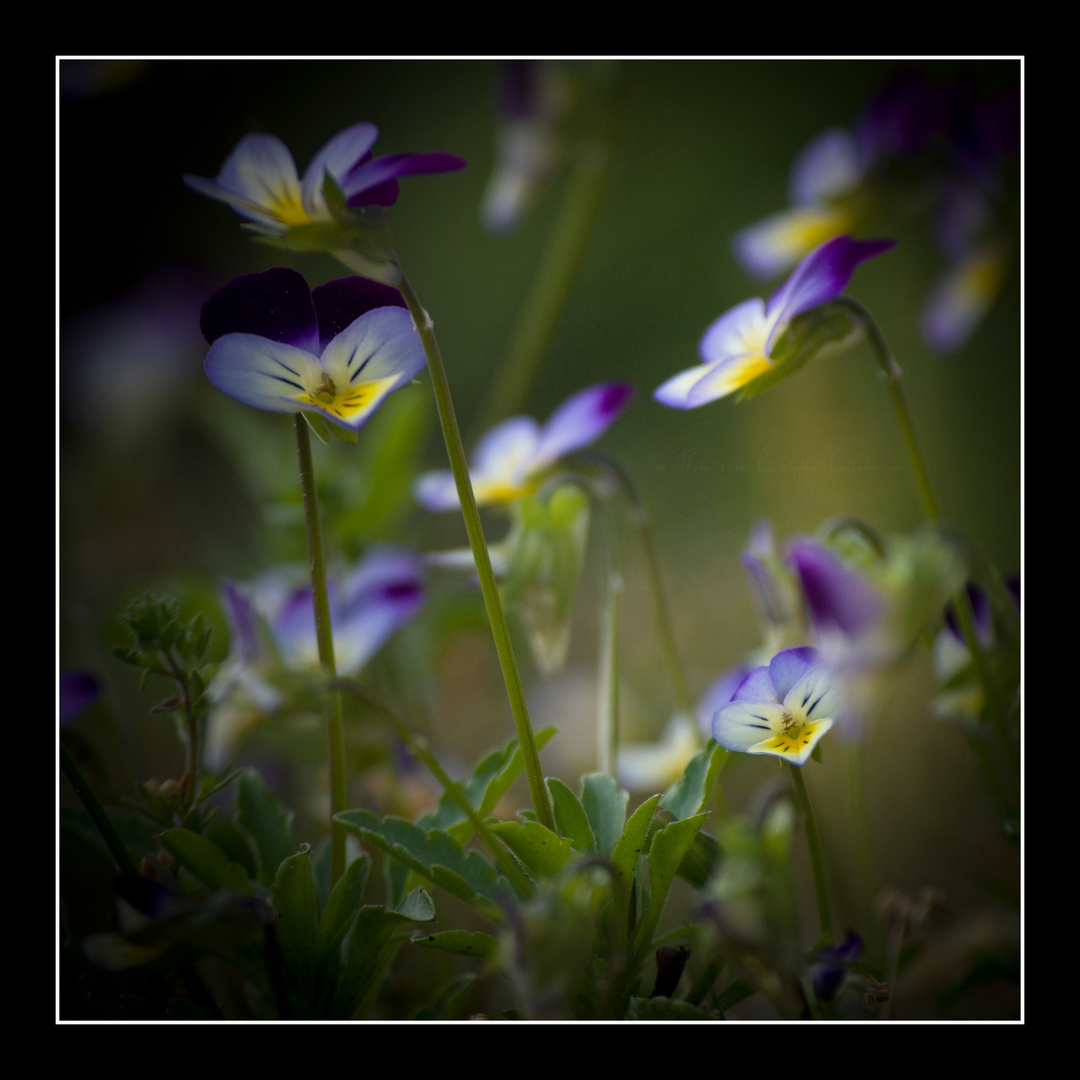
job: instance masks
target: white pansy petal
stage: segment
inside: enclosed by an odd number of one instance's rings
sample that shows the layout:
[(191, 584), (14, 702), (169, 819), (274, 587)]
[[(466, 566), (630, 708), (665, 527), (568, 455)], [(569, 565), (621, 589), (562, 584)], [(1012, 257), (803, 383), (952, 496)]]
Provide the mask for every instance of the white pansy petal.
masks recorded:
[(699, 353), (704, 362), (711, 364), (750, 352), (762, 351), (768, 332), (764, 301), (756, 297), (736, 306), (714, 321), (704, 333), (699, 344)]
[(776, 730), (782, 727), (784, 711), (780, 703), (764, 702), (734, 701), (718, 712), (713, 722), (713, 735), (719, 744), (730, 750), (740, 752), (751, 752), (753, 748), (772, 736)]
[(688, 392), (687, 399), (691, 407), (704, 404), (729, 395), (745, 386), (760, 376), (772, 370), (774, 364), (763, 354), (748, 354), (735, 357), (709, 366), (709, 370)]
[(793, 711), (797, 710), (811, 721), (821, 720), (827, 718), (836, 719), (841, 709), (841, 697), (836, 685), (836, 681), (826, 666), (819, 666), (807, 671), (784, 698), (784, 705)]
[(653, 395), (656, 400), (670, 407), (686, 409), (694, 408), (706, 402), (690, 400), (690, 392), (699, 381), (710, 373), (716, 365), (710, 364), (702, 364), (685, 370), (669, 379), (656, 390)]
[(299, 401), (319, 379), (320, 371), (315, 357), (296, 347), (251, 334), (234, 333), (225, 335), (214, 342), (204, 362), (204, 369), (209, 380), (215, 387), (237, 400), (252, 407), (279, 412), (298, 412), (304, 407)]
[(540, 438), (539, 426), (533, 418), (525, 416), (509, 418), (490, 430), (478, 442), (473, 457), (474, 488), (478, 483), (500, 481), (511, 485), (520, 483), (529, 473), (535, 461)]

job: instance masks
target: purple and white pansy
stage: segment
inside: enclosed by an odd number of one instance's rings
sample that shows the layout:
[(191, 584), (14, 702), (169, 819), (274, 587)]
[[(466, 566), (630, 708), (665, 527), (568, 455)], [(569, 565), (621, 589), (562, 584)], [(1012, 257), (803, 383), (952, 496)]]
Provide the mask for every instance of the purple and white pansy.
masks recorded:
[(731, 394), (774, 369), (773, 348), (794, 318), (839, 297), (859, 264), (892, 248), (895, 242), (889, 239), (858, 241), (848, 236), (838, 236), (824, 243), (807, 256), (767, 304), (760, 298), (747, 301), (730, 310), (711, 325), (701, 340), (699, 351), (704, 362), (671, 378), (655, 391), (654, 398), (673, 408), (691, 409)]
[(378, 136), (378, 128), (372, 123), (357, 123), (337, 134), (316, 153), (301, 179), (289, 149), (274, 135), (254, 133), (246, 135), (229, 156), (215, 179), (184, 175), (185, 183), (197, 192), (226, 203), (267, 232), (281, 234), (294, 227), (333, 220), (323, 193), (325, 176), (329, 174), (345, 196), (347, 207), (392, 206), (398, 197), (397, 177), (451, 171), (464, 168), (467, 163), (458, 156), (441, 152), (391, 154), (373, 158), (371, 152)]
[[(628, 382), (608, 382), (587, 388), (564, 402), (542, 426), (531, 417), (521, 416), (508, 419), (486, 433), (477, 444), (470, 473), (474, 494), (478, 505), (510, 502), (535, 490), (543, 474), (561, 458), (594, 442), (602, 435), (633, 397), (634, 387)], [(438, 511), (455, 509), (460, 505), (452, 472), (438, 471), (419, 476), (414, 488), (415, 497), (427, 509)]]
[(310, 291), (303, 277), (294, 270), (278, 268), (238, 277), (214, 294), (202, 308), (201, 329), (211, 348), (203, 365), (211, 384), (235, 399), (254, 408), (286, 413), (311, 412), (345, 429), (356, 430), (365, 423), (390, 393), (412, 380), (425, 365), (423, 348), (400, 294), (394, 288), (360, 277), (338, 279)]
[[(211, 684), (210, 693), (216, 703), (209, 720), (207, 751), (210, 761), (222, 763), (248, 728), (281, 705), (284, 695), (275, 683), (275, 675), (283, 667), (292, 671), (320, 670), (311, 588), (293, 568), (279, 568), (244, 586), (225, 578), (222, 583), (222, 601), (231, 631), (231, 653)], [(330, 577), (327, 583), (337, 671), (342, 675), (356, 675), (378, 651), (394, 631), (415, 617), (425, 601), (422, 562), (412, 551), (386, 547), (371, 552), (348, 572)]]
[(776, 756), (793, 765), (803, 766), (821, 739), (833, 725), (840, 706), (832, 676), (813, 648), (799, 647), (778, 652), (768, 665), (756, 668), (743, 679), (730, 702), (715, 715), (712, 732), (718, 743), (732, 751)]

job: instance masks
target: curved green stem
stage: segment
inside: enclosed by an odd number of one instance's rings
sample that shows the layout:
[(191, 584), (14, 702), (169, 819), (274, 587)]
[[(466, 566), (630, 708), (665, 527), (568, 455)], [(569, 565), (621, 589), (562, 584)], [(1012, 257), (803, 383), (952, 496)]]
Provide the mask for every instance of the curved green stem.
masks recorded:
[(638, 535), (645, 563), (657, 624), (657, 630), (677, 708), (691, 719), (695, 716), (696, 708), (690, 692), (677, 647), (647, 513), (630, 478), (614, 460), (594, 451), (581, 455), (598, 464), (613, 477), (631, 505), (630, 519)]
[(563, 201), (559, 218), (550, 235), (548, 245), (507, 349), (503, 356), (478, 422), (480, 432), (519, 411), (535, 378), (542, 359), (549, 345), (594, 224), (613, 156), (614, 139), (606, 138), (590, 144), (577, 158)]
[[(868, 309), (860, 301), (843, 295), (836, 302), (852, 311), (866, 331), (883, 373), (908, 455), (909, 462), (927, 522), (936, 526), (941, 522), (940, 509), (931, 484), (928, 470), (917, 440), (903, 385), (901, 369), (891, 353), (880, 329)], [(1014, 770), (1019, 769), (1019, 759), (1009, 733), (1005, 711), (993, 672), (976, 630), (970, 602), (965, 589), (961, 589), (952, 597), (963, 636), (983, 688), (995, 733)]]
[(472, 806), (461, 786), (448, 775), (423, 738), (414, 734), (392, 708), (350, 679), (340, 679), (336, 685), (378, 709), (390, 722), (398, 736), (412, 755), (428, 769), (458, 807), (466, 816), (483, 843), (520, 896), (527, 897), (534, 893), (533, 885), (523, 873), (505, 845), (492, 834), (483, 820)]
[[(294, 419), (312, 588), (317, 645), (320, 664), (331, 680), (336, 679), (336, 666), (321, 529), (308, 426), (302, 414), (297, 414)], [(330, 782), (331, 889), (345, 871), (347, 830), (334, 817), (347, 809), (347, 792), (343, 719), (340, 692), (331, 688), (327, 703), (327, 729)]]
[(547, 789), (543, 777), (537, 748), (518, 668), (491, 563), (469, 475), (467, 463), (444, 364), (434, 332), (434, 323), (422, 306), (404, 272), (396, 284), (405, 300), (421, 340), (426, 355), (440, 421), (453, 474), (512, 711), (534, 809), (539, 821), (554, 832), (555, 823)]
[(789, 764), (792, 776), (796, 798), (805, 821), (807, 838), (812, 865), (821, 938), (829, 942), (834, 941), (832, 919), (822, 847), (816, 819), (801, 767)]
[(598, 722), (597, 732), (599, 769), (611, 776), (615, 776), (619, 741), (619, 616), (621, 604), (622, 579), (612, 560), (606, 572), (604, 609), (602, 614)]

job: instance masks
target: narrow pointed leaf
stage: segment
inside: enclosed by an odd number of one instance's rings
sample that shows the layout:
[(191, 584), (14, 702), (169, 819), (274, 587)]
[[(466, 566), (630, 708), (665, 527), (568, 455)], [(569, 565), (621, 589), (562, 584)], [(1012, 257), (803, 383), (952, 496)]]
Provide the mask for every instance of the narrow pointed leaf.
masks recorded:
[(173, 828), (160, 835), (160, 843), (191, 872), (212, 890), (223, 889), (247, 895), (252, 893), (251, 883), (245, 868), (229, 860), (226, 854), (206, 837), (187, 829)]
[(626, 809), (629, 797), (628, 792), (619, 788), (614, 778), (604, 773), (594, 773), (583, 776), (581, 801), (596, 840), (596, 850), (604, 858), (610, 857), (619, 838), (623, 833), (626, 820)]
[(290, 983), (305, 1002), (313, 999), (317, 936), (317, 913), (311, 853), (303, 851), (286, 859), (281, 863), (273, 883), (273, 901), (278, 917), (275, 927), (277, 938)]
[(677, 819), (683, 819), (699, 813), (706, 807), (719, 771), (728, 755), (728, 751), (711, 739), (709, 744), (695, 755), (687, 764), (682, 775), (663, 797), (661, 808), (668, 811)]
[(242, 774), (238, 783), (238, 807), (236, 816), (237, 824), (245, 830), (254, 842), (258, 861), (260, 883), (269, 886), (274, 882), (278, 868), (285, 859), (293, 855), (297, 849), (292, 832), (293, 812), (285, 808), (255, 770), (249, 769)]
[(560, 835), (570, 839), (575, 850), (584, 853), (593, 853), (596, 849), (596, 840), (584, 809), (577, 797), (566, 784), (556, 778), (548, 778), (547, 785), (552, 798), (556, 821)]
[(371, 862), (367, 855), (363, 855), (352, 862), (334, 887), (318, 926), (317, 949), (320, 970), (326, 970), (332, 967), (338, 956), (343, 942), (354, 919), (362, 904)]
[(500, 822), (491, 826), (491, 831), (503, 841), (520, 861), (531, 876), (538, 879), (552, 876), (562, 869), (571, 856), (573, 844), (569, 838), (561, 838), (540, 823), (531, 822)]

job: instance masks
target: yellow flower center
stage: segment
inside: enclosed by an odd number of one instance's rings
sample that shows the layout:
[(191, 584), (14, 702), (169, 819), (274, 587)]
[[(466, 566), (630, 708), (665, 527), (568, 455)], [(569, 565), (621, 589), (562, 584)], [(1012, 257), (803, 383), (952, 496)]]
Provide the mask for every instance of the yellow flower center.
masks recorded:
[(396, 376), (361, 383), (347, 387), (339, 392), (335, 383), (329, 374), (322, 372), (319, 384), (308, 393), (297, 395), (296, 400), (302, 404), (311, 405), (343, 421), (349, 421), (358, 414), (374, 406), (392, 387), (396, 382)]

